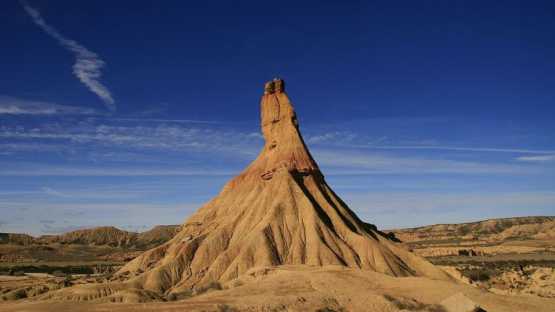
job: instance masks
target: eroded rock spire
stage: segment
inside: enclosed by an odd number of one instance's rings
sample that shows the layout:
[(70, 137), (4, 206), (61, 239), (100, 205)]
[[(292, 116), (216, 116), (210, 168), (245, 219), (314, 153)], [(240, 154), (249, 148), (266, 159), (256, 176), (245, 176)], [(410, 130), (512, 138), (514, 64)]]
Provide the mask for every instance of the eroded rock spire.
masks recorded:
[(236, 179), (240, 180), (247, 176), (258, 176), (265, 180), (271, 179), (274, 173), (279, 170), (286, 170), (293, 173), (321, 175), (317, 165), (313, 158), (310, 154), (299, 131), (299, 126), (293, 106), (285, 91), (285, 81), (279, 77), (265, 83), (264, 89), (264, 93), (261, 99), (261, 128), (265, 141), (265, 145), (258, 158)]
[(106, 294), (123, 297), (127, 291), (155, 296), (165, 296), (209, 284), (215, 281), (229, 281), (247, 273), (250, 269), (283, 265), (308, 265), (315, 266), (336, 265), (379, 272), (393, 276), (426, 276), (438, 279), (449, 279), (446, 273), (388, 239), (373, 226), (360, 220), (328, 185), (302, 139), (294, 109), (285, 91), (284, 80), (278, 79), (266, 83), (261, 100), (261, 129), (266, 143), (259, 155), (242, 173), (231, 180), (219, 194), (190, 216), (173, 239), (158, 247), (147, 251), (128, 263), (115, 275), (122, 282), (89, 286), (77, 290), (63, 290), (52, 296), (78, 300)]

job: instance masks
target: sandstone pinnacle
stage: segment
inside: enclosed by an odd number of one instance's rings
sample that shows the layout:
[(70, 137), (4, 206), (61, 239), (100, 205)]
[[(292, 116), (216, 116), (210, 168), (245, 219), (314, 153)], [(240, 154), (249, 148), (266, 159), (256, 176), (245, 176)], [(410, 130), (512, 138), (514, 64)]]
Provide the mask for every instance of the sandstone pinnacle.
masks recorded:
[(116, 286), (124, 289), (131, 288), (163, 296), (203, 286), (215, 282), (225, 282), (236, 278), (253, 268), (287, 265), (304, 265), (319, 266), (334, 265), (378, 272), (396, 277), (413, 276), (425, 276), (437, 279), (449, 279), (444, 272), (390, 240), (373, 226), (362, 221), (330, 188), (303, 140), (294, 108), (285, 90), (285, 82), (281, 79), (275, 79), (264, 84), (264, 91), (260, 101), (261, 121), (261, 130), (266, 143), (257, 158), (241, 173), (229, 181), (217, 196), (203, 206), (186, 220), (178, 234), (168, 242), (146, 252), (128, 263), (117, 272), (118, 276), (125, 281)]

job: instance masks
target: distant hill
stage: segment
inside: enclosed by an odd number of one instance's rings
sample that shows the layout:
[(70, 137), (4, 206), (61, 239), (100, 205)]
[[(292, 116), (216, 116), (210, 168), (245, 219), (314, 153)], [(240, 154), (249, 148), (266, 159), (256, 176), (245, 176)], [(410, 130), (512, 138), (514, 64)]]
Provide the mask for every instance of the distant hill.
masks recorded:
[(31, 236), (26, 234), (10, 233), (0, 233), (0, 244), (8, 244), (8, 243), (12, 244), (21, 245), (30, 245), (34, 243), (35, 242), (35, 238)]
[[(384, 230), (385, 233), (393, 233), (397, 239), (403, 242), (412, 242), (436, 240), (465, 239), (496, 240), (517, 239), (555, 239), (555, 216), (533, 216), (531, 217), (522, 217), (491, 219), (474, 222), (455, 224), (440, 224), (411, 228)], [(0, 244), (9, 244), (26, 246), (35, 244), (46, 245), (55, 243), (66, 244), (105, 246), (128, 248), (148, 249), (159, 245), (171, 239), (180, 229), (181, 225), (158, 225), (147, 231), (138, 233), (122, 230), (112, 226), (107, 226), (78, 230), (56, 235), (46, 235), (35, 237), (26, 234), (12, 233), (0, 233)]]
[(38, 237), (38, 242), (51, 243), (75, 244), (94, 245), (107, 245), (115, 247), (121, 247), (130, 246), (134, 244), (138, 235), (137, 233), (125, 231), (112, 226), (107, 226), (103, 227), (99, 227), (88, 229), (76, 230), (59, 235)]
[[(467, 239), (475, 239), (497, 241), (509, 239), (555, 239), (555, 216), (534, 216), (532, 217), (522, 217), (491, 219), (475, 222), (455, 224), (438, 224), (412, 228), (385, 230), (385, 233), (393, 233), (398, 240), (408, 243), (412, 242), (436, 240)], [(56, 235), (46, 235), (35, 237), (26, 234), (12, 233), (0, 233), (0, 244), (9, 244), (26, 246), (35, 244), (46, 245), (56, 243), (95, 246), (106, 246), (126, 248), (148, 249), (159, 245), (171, 239), (180, 229), (181, 225), (158, 225), (147, 231), (138, 233), (122, 230), (112, 226), (107, 226), (78, 230)]]
[(0, 233), (0, 244), (9, 244), (26, 246), (35, 244), (44, 245), (59, 243), (60, 244), (70, 244), (96, 246), (106, 246), (126, 248), (135, 248), (146, 249), (154, 247), (167, 241), (173, 237), (181, 226), (178, 225), (159, 225), (146, 232), (139, 233), (122, 230), (112, 226), (97, 227), (89, 229), (76, 230), (59, 235), (46, 235), (36, 238), (26, 234)]
[(385, 232), (393, 232), (398, 239), (404, 242), (413, 242), (435, 240), (466, 239), (495, 240), (536, 238), (534, 239), (549, 239), (555, 238), (555, 217), (551, 216), (534, 216), (532, 217), (522, 217), (491, 219), (487, 220), (467, 223), (453, 224), (441, 224), (412, 228), (390, 230)]

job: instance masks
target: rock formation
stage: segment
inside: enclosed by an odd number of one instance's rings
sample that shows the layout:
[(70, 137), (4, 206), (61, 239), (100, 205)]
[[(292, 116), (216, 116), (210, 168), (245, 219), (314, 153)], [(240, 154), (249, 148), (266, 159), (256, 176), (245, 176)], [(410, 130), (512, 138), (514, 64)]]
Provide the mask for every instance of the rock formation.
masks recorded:
[(279, 79), (266, 83), (261, 101), (261, 126), (265, 144), (259, 156), (240, 174), (227, 183), (221, 193), (201, 208), (186, 221), (180, 233), (164, 245), (146, 252), (121, 269), (120, 273), (146, 272), (136, 277), (132, 282), (138, 287), (162, 293), (184, 290), (215, 281), (233, 279), (253, 267), (289, 264), (324, 265), (340, 265), (376, 271), (395, 276), (425, 275), (437, 278), (446, 278), (443, 273), (424, 260), (401, 248), (384, 237), (374, 227), (362, 222), (330, 188), (308, 150), (300, 133), (296, 115), (285, 89), (284, 81)]
[[(449, 279), (446, 273), (388, 239), (373, 226), (360, 220), (328, 186), (317, 164), (309, 152), (300, 133), (296, 115), (285, 89), (284, 81), (279, 78), (265, 84), (261, 105), (261, 126), (265, 144), (259, 156), (241, 173), (226, 184), (220, 193), (191, 216), (182, 226), (181, 230), (174, 238), (162, 245), (146, 252), (133, 260), (119, 270), (118, 274), (127, 287), (160, 295), (167, 295), (205, 286), (216, 281), (224, 282), (236, 278), (251, 268), (287, 265), (307, 265), (316, 266), (335, 265), (379, 272), (396, 277), (415, 276), (424, 276), (437, 279)], [(113, 293), (123, 288), (119, 285), (108, 291), (97, 291), (97, 293)]]

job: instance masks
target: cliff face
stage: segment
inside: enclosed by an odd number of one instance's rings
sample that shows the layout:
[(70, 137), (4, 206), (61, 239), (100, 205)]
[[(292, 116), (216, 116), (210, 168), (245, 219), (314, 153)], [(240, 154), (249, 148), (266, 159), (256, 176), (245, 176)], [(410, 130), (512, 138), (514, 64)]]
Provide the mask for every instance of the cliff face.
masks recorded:
[(229, 182), (218, 195), (202, 207), (183, 224), (180, 232), (170, 241), (139, 256), (120, 269), (118, 275), (124, 284), (112, 285), (110, 289), (130, 288), (162, 295), (166, 295), (204, 286), (215, 281), (225, 282), (238, 277), (252, 268), (286, 265), (310, 265), (315, 266), (336, 265), (380, 272), (392, 276), (424, 276), (440, 279), (449, 279), (445, 273), (386, 238), (371, 225), (362, 222), (330, 188), (303, 141), (294, 109), (285, 91), (283, 80), (275, 80), (266, 84), (261, 101), (261, 128), (266, 142), (258, 157), (240, 174)]

